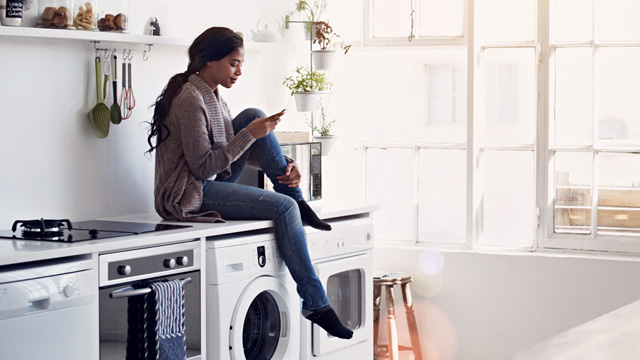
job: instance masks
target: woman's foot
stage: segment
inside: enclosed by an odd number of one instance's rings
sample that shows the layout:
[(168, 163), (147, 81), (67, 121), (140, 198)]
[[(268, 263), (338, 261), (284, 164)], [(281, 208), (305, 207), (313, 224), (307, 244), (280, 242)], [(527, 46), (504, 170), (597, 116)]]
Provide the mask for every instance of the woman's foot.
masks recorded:
[(331, 225), (325, 222), (318, 218), (318, 217), (305, 200), (301, 200), (297, 202), (300, 212), (302, 221), (307, 224), (315, 228), (320, 230), (329, 231), (332, 229)]
[(328, 333), (333, 336), (344, 339), (349, 339), (353, 337), (353, 332), (342, 324), (337, 315), (330, 305), (328, 305), (320, 309), (313, 311), (303, 311), (303, 314), (307, 319), (323, 328)]

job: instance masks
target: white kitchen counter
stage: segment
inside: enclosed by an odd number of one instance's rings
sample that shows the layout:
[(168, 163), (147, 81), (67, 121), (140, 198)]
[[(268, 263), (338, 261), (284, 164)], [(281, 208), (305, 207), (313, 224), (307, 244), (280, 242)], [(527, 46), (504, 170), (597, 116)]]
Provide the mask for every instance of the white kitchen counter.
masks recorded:
[[(103, 219), (104, 220), (176, 224), (189, 225), (193, 226), (188, 228), (147, 233), (104, 239), (82, 241), (71, 243), (44, 241), (0, 239), (0, 266), (50, 259), (97, 253), (103, 253), (129, 249), (153, 246), (234, 233), (271, 228), (273, 225), (272, 221), (230, 221), (223, 223), (165, 222), (156, 213), (121, 216)], [(372, 212), (377, 208), (376, 206), (364, 205), (349, 207), (339, 207), (323, 204), (321, 208), (315, 209), (321, 219), (328, 219)]]

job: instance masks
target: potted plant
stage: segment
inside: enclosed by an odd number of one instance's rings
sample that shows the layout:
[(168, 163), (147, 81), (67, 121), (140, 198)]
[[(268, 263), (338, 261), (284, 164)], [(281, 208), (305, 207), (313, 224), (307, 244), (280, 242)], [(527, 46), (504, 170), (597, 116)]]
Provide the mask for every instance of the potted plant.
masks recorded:
[(296, 102), (296, 107), (299, 112), (303, 112), (314, 111), (318, 106), (318, 101), (320, 93), (329, 91), (331, 89), (332, 85), (326, 73), (313, 70), (313, 71), (306, 67), (298, 67), (295, 71), (295, 75), (287, 77), (283, 82), (283, 83), (290, 91)]
[(312, 135), (314, 141), (318, 141), (322, 143), (322, 155), (328, 155), (334, 144), (336, 139), (333, 128), (336, 122), (336, 119), (330, 119), (326, 113), (325, 107), (320, 103), (319, 107), (320, 113), (319, 119), (315, 122), (308, 120), (307, 123), (311, 129)]
[(327, 0), (315, 0), (311, 1), (301, 0), (297, 0), (294, 10), (291, 11), (286, 14), (283, 23), (286, 23), (290, 17), (294, 16), (295, 14), (299, 14), (303, 16), (304, 20), (308, 22), (305, 26), (305, 34), (306, 40), (310, 40), (313, 26), (313, 23), (317, 22), (323, 12), (327, 6)]
[(316, 68), (320, 70), (326, 70), (330, 69), (336, 52), (333, 48), (337, 46), (343, 50), (346, 55), (352, 46), (341, 43), (334, 44), (333, 39), (340, 37), (327, 22), (322, 21), (320, 22), (316, 22), (314, 28), (314, 33), (313, 44), (317, 44), (320, 48), (319, 50), (312, 50), (312, 58)]

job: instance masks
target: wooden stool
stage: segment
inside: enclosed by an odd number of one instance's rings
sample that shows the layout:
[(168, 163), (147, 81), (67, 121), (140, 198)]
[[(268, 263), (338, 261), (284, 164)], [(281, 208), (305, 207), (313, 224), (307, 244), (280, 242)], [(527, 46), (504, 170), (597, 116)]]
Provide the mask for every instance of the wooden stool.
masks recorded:
[[(413, 274), (402, 274), (391, 273), (378, 276), (374, 275), (373, 283), (374, 283), (374, 358), (387, 357), (391, 360), (399, 360), (398, 350), (412, 350), (415, 360), (422, 360), (422, 356), (418, 332), (409, 285), (413, 280)], [(395, 285), (400, 285), (402, 293), (411, 343), (411, 347), (398, 345), (397, 334), (397, 329), (395, 319), (395, 301), (393, 289)], [(387, 310), (388, 338), (388, 345), (378, 345), (379, 321), (380, 316), (381, 286), (385, 287)]]

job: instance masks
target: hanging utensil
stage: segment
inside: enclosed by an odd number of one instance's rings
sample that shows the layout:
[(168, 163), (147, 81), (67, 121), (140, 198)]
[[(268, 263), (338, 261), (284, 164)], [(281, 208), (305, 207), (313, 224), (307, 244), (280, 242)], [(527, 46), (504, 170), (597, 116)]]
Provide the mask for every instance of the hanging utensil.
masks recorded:
[(135, 108), (136, 104), (136, 100), (134, 94), (132, 86), (132, 65), (131, 61), (129, 61), (128, 66), (128, 90), (129, 102), (128, 107), (129, 105), (129, 111), (132, 111), (134, 107)]
[(111, 114), (111, 122), (115, 124), (120, 124), (122, 120), (121, 111), (120, 105), (118, 104), (117, 87), (117, 56), (114, 55), (112, 64), (113, 68), (112, 70), (113, 74), (113, 79), (112, 83), (113, 91), (113, 103), (110, 108)]
[(110, 110), (104, 102), (102, 91), (101, 80), (102, 71), (101, 68), (100, 58), (96, 56), (95, 60), (96, 82), (97, 98), (97, 102), (89, 112), (89, 116), (95, 135), (99, 138), (104, 138), (108, 136), (110, 121)]
[(108, 97), (108, 84), (110, 79), (111, 69), (111, 64), (109, 58), (109, 56), (105, 56), (104, 65), (105, 66), (102, 66), (104, 76), (103, 87), (103, 101), (107, 102), (106, 101)]
[(128, 107), (129, 98), (128, 94), (127, 79), (128, 79), (127, 72), (127, 62), (128, 56), (124, 55), (123, 58), (122, 71), (123, 75), (122, 80), (123, 84), (122, 85), (120, 101), (121, 112), (121, 116), (123, 120), (127, 119), (132, 115)]

